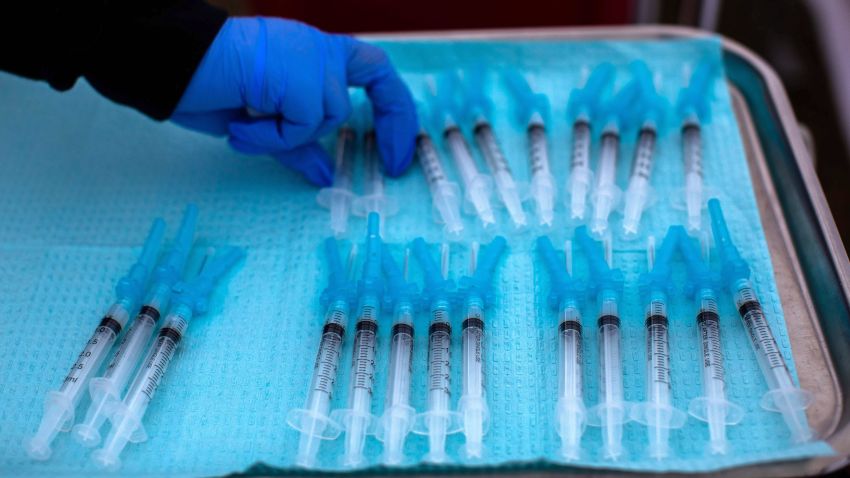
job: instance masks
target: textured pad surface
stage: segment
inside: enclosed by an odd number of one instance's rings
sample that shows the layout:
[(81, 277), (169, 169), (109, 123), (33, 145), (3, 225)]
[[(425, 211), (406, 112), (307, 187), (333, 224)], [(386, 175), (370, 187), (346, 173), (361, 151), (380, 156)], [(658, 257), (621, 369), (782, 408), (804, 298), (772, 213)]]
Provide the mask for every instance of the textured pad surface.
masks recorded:
[[(126, 271), (153, 217), (164, 215), (172, 235), (186, 202), (200, 207), (198, 236), (209, 243), (245, 246), (249, 257), (223, 293), (223, 306), (193, 323), (145, 418), (150, 440), (124, 450), (122, 476), (164, 475), (211, 476), (245, 470), (258, 461), (282, 470), (292, 467), (298, 435), (284, 424), (287, 411), (302, 405), (323, 321), (317, 298), (326, 281), (319, 243), (328, 233), (327, 213), (315, 205), (315, 189), (268, 158), (244, 157), (229, 150), (223, 141), (151, 121), (101, 98), (82, 81), (69, 93), (59, 95), (44, 85), (0, 74), (0, 284), (0, 432), (0, 475), (98, 475), (85, 450), (64, 433), (55, 442), (53, 458), (44, 464), (28, 461), (19, 443), (38, 426), (44, 394), (55, 388), (110, 302), (115, 281)], [(489, 314), (485, 352), (488, 394), (492, 417), (486, 465), (552, 466), (559, 444), (552, 422), (556, 391), (556, 319), (543, 303), (549, 282), (531, 247), (536, 231), (509, 238), (510, 250), (495, 279), (501, 301)], [(444, 65), (513, 65), (529, 73), (535, 87), (551, 96), (554, 122), (549, 127), (553, 169), (559, 185), (565, 183), (571, 127), (563, 121), (569, 91), (582, 83), (583, 69), (604, 59), (618, 66), (622, 82), (628, 61), (643, 58), (657, 75), (663, 93), (672, 99), (684, 81), (683, 65), (707, 54), (716, 58), (720, 50), (715, 42), (553, 42), (495, 43), (389, 42), (385, 45), (419, 97), (424, 89), (425, 74), (439, 72)], [(720, 458), (705, 455), (707, 427), (694, 419), (672, 434), (674, 458), (659, 463), (646, 459), (645, 429), (633, 423), (626, 426), (627, 458), (613, 466), (633, 470), (701, 471), (762, 461), (790, 459), (831, 452), (823, 442), (791, 448), (780, 416), (760, 410), (757, 403), (765, 387), (730, 297), (723, 295), (721, 306), (730, 398), (747, 409), (743, 424), (729, 429), (732, 453)], [(790, 346), (736, 124), (725, 89), (718, 82), (712, 104), (713, 122), (704, 128), (706, 180), (723, 201), (732, 236), (757, 273), (755, 283), (783, 352), (793, 370)], [(614, 261), (628, 276), (622, 305), (625, 388), (627, 400), (642, 401), (645, 360), (643, 312), (633, 280), (646, 268), (642, 242), (616, 242)], [(700, 394), (698, 345), (691, 304), (677, 293), (670, 305), (674, 405), (686, 410), (688, 400)], [(387, 241), (401, 243), (420, 235), (437, 241), (440, 228), (431, 221), (429, 193), (416, 165), (401, 179), (387, 182), (388, 193), (404, 196), (403, 213), (387, 220)], [(675, 133), (659, 140), (654, 184), (660, 199), (645, 215), (642, 229), (658, 236), (685, 216), (670, 207), (668, 197), (677, 194), (682, 175), (679, 137)], [(525, 129), (512, 121), (512, 106), (500, 82), (490, 81), (488, 89), (497, 104), (494, 126), (518, 179), (527, 180)], [(586, 402), (595, 404), (598, 391), (595, 306), (584, 306)], [(413, 406), (421, 411), (425, 404), (426, 318), (421, 316), (415, 346)], [(382, 413), (388, 323), (381, 328), (373, 413)], [(591, 428), (585, 433), (583, 466), (612, 466), (599, 458), (600, 431)], [(334, 407), (345, 406), (351, 339), (346, 341)], [(324, 445), (319, 455), (322, 467), (338, 470), (342, 439)], [(451, 274), (465, 274), (473, 230), (465, 244), (453, 248)], [(422, 437), (410, 436), (405, 450), (416, 467), (428, 446)], [(634, 142), (625, 136), (622, 147), (619, 185), (624, 188)], [(366, 444), (369, 463), (374, 465), (382, 449), (371, 437)], [(560, 245), (572, 230), (561, 221), (551, 238)], [(460, 318), (456, 316), (453, 355), (460, 360)], [(448, 452), (456, 458), (462, 438), (457, 434), (448, 439)], [(353, 218), (349, 226), (358, 241), (366, 222)], [(459, 396), (460, 365), (453, 366), (454, 403)], [(583, 260), (576, 258), (576, 273), (583, 274)]]

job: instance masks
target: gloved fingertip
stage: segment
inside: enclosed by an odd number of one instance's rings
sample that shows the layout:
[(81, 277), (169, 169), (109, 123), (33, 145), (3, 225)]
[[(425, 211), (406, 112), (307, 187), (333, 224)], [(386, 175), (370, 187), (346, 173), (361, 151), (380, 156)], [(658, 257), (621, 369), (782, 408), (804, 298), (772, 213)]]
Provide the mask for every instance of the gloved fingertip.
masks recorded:
[(331, 165), (330, 158), (325, 150), (317, 143), (311, 143), (288, 152), (276, 154), (274, 158), (284, 165), (301, 173), (307, 180), (316, 185), (322, 187), (331, 187), (333, 180), (333, 171)]
[(329, 167), (320, 167), (303, 172), (303, 174), (308, 181), (317, 186), (324, 188), (331, 187), (333, 184), (333, 173), (331, 172)]
[(391, 114), (379, 115), (375, 117), (375, 124), (379, 150), (383, 159), (386, 174), (392, 177), (396, 177), (402, 174), (412, 163), (415, 151), (416, 137), (419, 131), (418, 120), (414, 110), (404, 110)]
[(403, 174), (412, 163), (415, 149), (415, 141), (403, 142), (399, 144), (385, 145), (380, 146), (381, 154), (383, 158), (387, 158), (384, 162), (384, 169), (386, 174), (391, 177), (397, 177)]

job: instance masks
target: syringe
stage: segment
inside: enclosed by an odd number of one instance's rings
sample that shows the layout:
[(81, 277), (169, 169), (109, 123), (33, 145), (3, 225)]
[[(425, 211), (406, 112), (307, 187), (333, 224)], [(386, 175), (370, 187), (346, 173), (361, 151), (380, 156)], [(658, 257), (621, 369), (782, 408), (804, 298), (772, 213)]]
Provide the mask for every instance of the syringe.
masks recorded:
[(66, 375), (59, 390), (49, 392), (45, 398), (43, 415), (37, 431), (34, 435), (24, 440), (23, 446), (28, 455), (35, 460), (47, 460), (52, 452), (51, 445), (59, 431), (69, 431), (75, 420), (75, 410), (87, 388), (89, 380), (98, 371), (120, 332), (132, 314), (136, 313), (151, 271), (155, 263), (163, 237), (165, 224), (161, 219), (156, 219), (152, 225), (138, 260), (116, 286), (117, 298), (105, 315)]
[(715, 74), (714, 64), (707, 62), (701, 62), (691, 76), (689, 85), (680, 92), (677, 104), (677, 112), (682, 123), (681, 129), (685, 178), (685, 205), (687, 213), (687, 226), (690, 231), (699, 231), (701, 227), (701, 213), (703, 206), (703, 177), (701, 124), (710, 121), (710, 109), (709, 100)]
[(352, 246), (345, 268), (339, 255), (337, 241), (329, 237), (324, 244), (329, 276), (328, 284), (321, 296), (321, 302), (326, 308), (323, 329), (304, 408), (290, 410), (286, 420), (288, 425), (300, 432), (299, 445), (295, 463), (301, 467), (310, 468), (314, 466), (319, 449), (320, 440), (334, 440), (341, 431), (340, 425), (329, 418), (331, 402), (334, 391), (350, 309), (356, 295), (356, 286), (349, 277), (353, 268), (353, 263), (356, 256), (356, 247)]
[(198, 211), (194, 205), (189, 205), (186, 209), (178, 232), (170, 250), (152, 273), (151, 282), (141, 309), (120, 344), (103, 376), (92, 379), (89, 387), (91, 402), (83, 422), (73, 427), (74, 437), (81, 445), (93, 447), (100, 443), (101, 436), (99, 431), (107, 418), (107, 412), (112, 402), (119, 401), (124, 390), (132, 376), (153, 333), (156, 323), (169, 304), (172, 287), (180, 280), (193, 240)]
[(353, 167), (356, 142), (356, 132), (351, 126), (345, 125), (339, 129), (335, 149), (335, 162), (333, 183), (331, 187), (321, 189), (317, 197), (317, 202), (323, 207), (329, 209), (330, 215), (330, 226), (332, 231), (338, 238), (347, 232), (348, 221), (354, 197), (353, 190)]
[(477, 244), (473, 244), (470, 265), (470, 276), (463, 277), (460, 281), (459, 295), (462, 299), (464, 313), (462, 325), (462, 394), (458, 404), (458, 409), (462, 416), (465, 439), (464, 452), (467, 458), (479, 459), (484, 455), (483, 438), (489, 427), (489, 409), (486, 399), (484, 372), (484, 351), (485, 307), (493, 301), (492, 278), (499, 260), (506, 247), (506, 240), (498, 235), (479, 254)]
[(378, 322), (380, 317), (384, 291), (384, 284), (382, 272), (382, 241), (379, 233), (381, 220), (377, 214), (371, 212), (367, 218), (367, 232), (362, 277), (358, 285), (358, 302), (347, 408), (335, 410), (330, 417), (342, 426), (345, 433), (343, 464), (348, 467), (360, 466), (364, 460), (363, 451), (367, 434), (374, 432), (376, 420), (371, 411), (374, 385)]
[(584, 292), (583, 285), (571, 277), (572, 270), (572, 243), (568, 240), (565, 251), (566, 264), (559, 259), (556, 251), (547, 237), (540, 237), (537, 241), (537, 250), (549, 274), (551, 283), (548, 298), (549, 306), (558, 312), (558, 399), (555, 412), (555, 428), (561, 439), (561, 454), (565, 460), (578, 460), (581, 455), (581, 440), (585, 428), (587, 413), (583, 397), (582, 336), (582, 329), (580, 302)]
[(631, 70), (638, 88), (639, 95), (632, 111), (638, 122), (639, 131), (627, 187), (624, 197), (624, 207), (622, 227), (623, 233), (627, 238), (637, 236), (642, 213), (651, 204), (653, 192), (651, 185), (651, 179), (655, 150), (655, 145), (659, 132), (663, 128), (663, 124), (669, 108), (668, 104), (665, 98), (658, 94), (653, 83), (652, 75), (645, 63), (641, 61), (631, 63)]
[(813, 434), (808, 424), (805, 411), (814, 399), (810, 392), (796, 386), (750, 279), (750, 267), (742, 257), (732, 241), (718, 199), (710, 199), (708, 204), (713, 234), (721, 263), (723, 281), (734, 298), (735, 306), (741, 317), (769, 390), (762, 398), (760, 404), (766, 410), (781, 413), (795, 443), (802, 443), (812, 440)]
[(363, 98), (359, 103), (353, 116), (356, 116), (355, 123), (362, 129), (366, 131), (363, 136), (363, 148), (365, 163), (365, 168), (363, 180), (363, 195), (354, 200), (353, 211), (356, 215), (364, 217), (373, 212), (378, 214), (382, 219), (382, 233), (386, 218), (397, 214), (399, 205), (395, 197), (386, 194), (384, 181), (383, 164), (377, 146), (375, 131), (371, 124), (371, 112), (370, 103)]
[(408, 281), (409, 250), (405, 252), (403, 269), (399, 269), (389, 252), (385, 249), (382, 256), (383, 271), (387, 279), (386, 297), (389, 305), (393, 311), (393, 322), (391, 331), (388, 375), (386, 393), (384, 404), (384, 412), (378, 423), (376, 438), (384, 443), (384, 462), (390, 466), (403, 462), (405, 440), (413, 425), (416, 412), (410, 404), (411, 380), (413, 364), (412, 360), (414, 347), (414, 319), (419, 300), (419, 296), (416, 286)]
[[(592, 123), (598, 120), (599, 109), (613, 82), (615, 70), (611, 64), (603, 63), (595, 68), (586, 82), (583, 88), (573, 90), (570, 95), (568, 106), (568, 119), (573, 125), (573, 136), (569, 178), (565, 189), (569, 192), (567, 204), (571, 219), (580, 221), (584, 219), (587, 196), (593, 176), (590, 166), (592, 135)], [(606, 154), (610, 156), (612, 145), (616, 156), (616, 145), (609, 144), (612, 139), (603, 137), (603, 147), (608, 142)]]
[(376, 136), (374, 130), (370, 130), (364, 136), (365, 171), (363, 183), (363, 195), (354, 200), (354, 213), (360, 216), (365, 216), (373, 212), (384, 218), (392, 216), (398, 212), (398, 204), (393, 197), (386, 194), (385, 189), (383, 169), (376, 145)]
[(697, 419), (707, 422), (709, 430), (709, 449), (712, 454), (725, 454), (728, 450), (728, 440), (726, 434), (726, 426), (738, 424), (743, 418), (744, 410), (739, 406), (727, 400), (725, 376), (720, 331), (720, 321), (717, 302), (717, 293), (720, 289), (720, 275), (712, 272), (700, 256), (699, 248), (685, 233), (681, 226), (673, 226), (679, 229), (680, 238), (679, 247), (686, 262), (689, 274), (686, 291), (694, 299), (697, 310), (696, 319), (700, 342), (702, 372), (701, 376), (703, 395), (692, 400), (689, 405), (689, 413)]
[(492, 108), (492, 103), (484, 90), (484, 73), (482, 69), (476, 68), (467, 72), (466, 79), (466, 88), (462, 89), (464, 102), (462, 116), (473, 123), (473, 132), (476, 143), (494, 180), (498, 194), (516, 228), (523, 228), (528, 224), (518, 189), (508, 162), (494, 133), (489, 119)]
[(460, 214), (460, 191), (457, 184), (448, 180), (441, 160), (430, 136), (423, 129), (417, 138), (416, 149), (418, 158), (430, 191), (434, 210), (444, 225), (444, 231), (449, 237), (457, 238), (463, 230), (463, 224)]
[(419, 415), (413, 432), (428, 436), (429, 450), (426, 460), (436, 463), (448, 461), (445, 449), (447, 435), (459, 432), (462, 426), (459, 414), (451, 410), (451, 309), (454, 298), (454, 283), (447, 279), (448, 272), (449, 250), (447, 244), (442, 247), (440, 265), (434, 262), (423, 239), (419, 238), (413, 242), (413, 251), (423, 271), (425, 286), (423, 290), (423, 305), (427, 306), (431, 317), (429, 325), (428, 374), (428, 393), (427, 410)]
[(443, 131), (443, 137), (464, 186), (465, 201), (479, 218), (484, 228), (488, 228), (495, 224), (495, 217), (490, 201), (492, 190), (492, 179), (488, 176), (480, 173), (466, 141), (457, 123), (455, 110), (456, 106), (452, 95), (458, 81), (455, 75), (447, 74), (440, 77), (440, 87), (436, 92), (431, 88), (429, 94), (432, 122), (439, 130)]
[(576, 229), (574, 237), (586, 256), (590, 268), (591, 288), (596, 292), (598, 307), (600, 378), (599, 403), (588, 412), (588, 425), (601, 427), (603, 444), (602, 450), (604, 458), (610, 460), (618, 460), (624, 452), (622, 444), (623, 428), (624, 424), (629, 421), (630, 405), (624, 400), (620, 321), (618, 304), (623, 288), (623, 277), (620, 269), (611, 269), (612, 257), (610, 242), (606, 242), (605, 250), (587, 234), (586, 227), (582, 226)]
[(517, 70), (508, 70), (504, 76), (508, 87), (515, 99), (517, 118), (519, 123), (527, 128), (530, 168), (531, 172), (530, 195), (535, 204), (539, 225), (546, 227), (552, 227), (554, 219), (554, 206), (556, 193), (553, 176), (551, 172), (545, 124), (550, 120), (550, 104), (545, 94), (539, 93), (535, 94), (524, 77)]
[(93, 452), (91, 457), (97, 466), (109, 470), (117, 470), (121, 465), (120, 455), (128, 442), (136, 443), (147, 440), (147, 436), (142, 422), (146, 411), (193, 317), (203, 315), (207, 311), (211, 292), (221, 278), (245, 255), (240, 248), (228, 248), (227, 250), (208, 260), (198, 276), (188, 283), (178, 283), (173, 290), (171, 307), (158, 334), (122, 402), (115, 402), (110, 418), (112, 425), (103, 447)]
[(595, 177), (595, 186), (591, 196), (593, 208), (589, 226), (592, 233), (600, 237), (604, 236), (608, 228), (608, 222), (610, 214), (620, 201), (622, 193), (616, 182), (616, 176), (621, 132), (630, 126), (633, 105), (639, 94), (639, 87), (635, 81), (631, 81), (609, 100), (604, 102), (599, 108), (602, 131), (600, 142), (599, 160)]
[(646, 373), (646, 399), (632, 408), (632, 418), (647, 427), (649, 456), (657, 460), (663, 459), (669, 456), (669, 434), (671, 429), (682, 428), (687, 418), (685, 413), (675, 408), (672, 403), (672, 385), (670, 369), (669, 324), (667, 309), (669, 293), (672, 287), (670, 276), (670, 265), (679, 238), (677, 229), (671, 227), (656, 255), (654, 237), (649, 238), (647, 252), (649, 272), (642, 275), (640, 283), (641, 294), (647, 301), (645, 316), (647, 362)]

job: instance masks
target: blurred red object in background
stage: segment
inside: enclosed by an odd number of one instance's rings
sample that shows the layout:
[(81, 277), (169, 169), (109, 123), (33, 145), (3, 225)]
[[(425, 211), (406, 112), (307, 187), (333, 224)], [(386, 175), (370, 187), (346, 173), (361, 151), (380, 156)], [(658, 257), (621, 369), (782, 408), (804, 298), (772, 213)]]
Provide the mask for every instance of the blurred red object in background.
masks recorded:
[(528, 0), (520, 2), (505, 2), (478, 0), (431, 0), (423, 3), (394, 0), (371, 0), (351, 1), (329, 0), (248, 0), (247, 4), (254, 14), (269, 15), (297, 19), (331, 32), (387, 32), (458, 29), (475, 29), (581, 25), (616, 24), (631, 23), (633, 16), (633, 0)]

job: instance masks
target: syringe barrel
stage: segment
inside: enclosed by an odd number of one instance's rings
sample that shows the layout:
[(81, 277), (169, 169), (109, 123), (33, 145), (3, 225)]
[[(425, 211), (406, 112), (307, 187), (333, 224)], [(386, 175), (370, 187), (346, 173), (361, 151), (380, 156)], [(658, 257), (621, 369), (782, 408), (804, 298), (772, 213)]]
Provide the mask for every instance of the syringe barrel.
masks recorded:
[(703, 178), (703, 165), (702, 154), (701, 133), (699, 125), (694, 123), (688, 123), (682, 129), (682, 139), (684, 170), (686, 175), (695, 174), (701, 179)]
[(175, 307), (167, 316), (164, 323), (134, 379), (124, 399), (124, 404), (129, 413), (141, 420), (161, 381), (184, 335), (192, 317), (192, 310), (187, 306), (182, 304)]
[(519, 202), (519, 194), (514, 179), (507, 170), (501, 170), (497, 172), (494, 172), (492, 176), (495, 184), (496, 184), (499, 195), (503, 202), (508, 206), (510, 202), (515, 202), (517, 206), (521, 206)]
[(696, 319), (700, 340), (700, 348), (702, 356), (702, 383), (704, 395), (712, 399), (725, 400), (725, 374), (720, 333), (720, 325), (717, 301), (714, 291), (710, 289), (701, 289), (695, 298), (698, 311)]
[(624, 396), (623, 391), (620, 322), (618, 310), (617, 295), (614, 291), (604, 290), (599, 295), (599, 315), (598, 319), (600, 360), (600, 402), (612, 405), (622, 404)]
[(79, 402), (80, 398), (87, 389), (88, 382), (100, 369), (116, 338), (126, 324), (130, 316), (129, 301), (119, 301), (112, 305), (79, 355), (64, 379), (59, 389), (60, 393), (70, 398), (75, 407)]
[(168, 305), (170, 289), (166, 286), (160, 288), (147, 299), (121, 342), (118, 349), (106, 369), (104, 376), (112, 380), (120, 391), (126, 386), (138, 364), (140, 358), (153, 332), (155, 325), (160, 318), (162, 312)]
[(618, 190), (616, 184), (616, 172), (618, 152), (619, 138), (614, 132), (605, 132), (602, 137), (598, 168), (596, 178), (595, 190), (593, 194), (593, 210), (590, 226), (592, 231), (599, 234), (607, 229), (609, 216), (616, 204), (618, 197)]
[(669, 323), (666, 304), (667, 300), (666, 294), (657, 290), (652, 292), (650, 301), (646, 308), (645, 323), (647, 346), (646, 393), (647, 401), (659, 405), (671, 405), (671, 388), (669, 338)]
[(444, 136), (446, 141), (455, 165), (464, 184), (465, 188), (469, 188), (473, 183), (479, 174), (468, 146), (459, 128), (455, 126), (445, 129)]
[(559, 308), (559, 314), (560, 322), (558, 327), (559, 339), (559, 398), (569, 401), (583, 400), (583, 388), (582, 365), (583, 354), (582, 341), (582, 326), (580, 312), (578, 305), (574, 300), (563, 301)]
[(380, 302), (375, 295), (365, 295), (360, 298), (358, 309), (358, 315), (355, 327), (355, 332), (351, 373), (350, 387), (348, 399), (348, 408), (361, 413), (371, 413), (371, 404), (374, 382), (378, 325), (378, 319), (380, 315)]
[(545, 127), (540, 123), (532, 123), (528, 129), (529, 157), (531, 176), (533, 177), (539, 174), (551, 174), (550, 162), (548, 149), (548, 145)]
[(431, 320), (429, 326), (428, 373), (428, 411), (448, 411), (450, 406), (451, 384), (451, 341), (450, 304), (445, 300), (437, 300), (431, 306)]
[(635, 150), (630, 173), (630, 182), (638, 179), (642, 179), (648, 182), (651, 177), (654, 160), (654, 155), (656, 139), (656, 131), (652, 128), (642, 128), (639, 133), (638, 142)]
[(700, 227), (701, 212), (703, 199), (703, 170), (701, 136), (699, 125), (694, 123), (687, 123), (682, 130), (683, 154), (685, 177), (685, 202), (688, 220), (688, 229), (697, 231)]
[(389, 370), (384, 410), (397, 406), (408, 407), (410, 403), (410, 389), (413, 363), (412, 359), (414, 339), (413, 317), (414, 313), (412, 304), (408, 302), (400, 302), (396, 305), (394, 314), (395, 318), (391, 331), (390, 346)]
[(378, 197), (384, 197), (384, 179), (381, 161), (376, 145), (376, 136), (374, 130), (365, 134), (364, 139), (365, 162), (366, 164), (364, 182), (364, 195), (368, 196), (372, 195)]
[(429, 187), (434, 188), (439, 184), (448, 181), (441, 161), (431, 138), (426, 134), (421, 134), (417, 137), (416, 146), (416, 150), (420, 165)]
[(330, 409), (330, 403), (333, 393), (341, 356), (342, 349), (349, 313), (349, 305), (347, 300), (336, 300), (329, 304), (326, 311), (322, 334), (314, 366), (311, 382), (308, 390), (306, 403), (304, 408), (322, 416), (327, 416)]
[(783, 355), (778, 345), (753, 287), (749, 279), (738, 279), (732, 286), (736, 305), (757, 358), (757, 361), (770, 390), (795, 387)]
[(616, 180), (616, 172), (619, 144), (619, 136), (613, 132), (609, 131), (602, 134), (599, 157), (599, 163), (597, 175), (597, 189), (604, 189), (614, 185)]
[(496, 185), (499, 196), (506, 208), (514, 224), (519, 227), (525, 226), (526, 222), (526, 217), (522, 207), (522, 203), (517, 186), (509, 170), (503, 169), (493, 172), (493, 178)]
[(511, 169), (506, 159), (489, 123), (485, 122), (479, 122), (474, 129), (474, 136), (486, 163), (492, 174), (496, 174), (504, 171), (511, 177)]
[(462, 325), (462, 375), (463, 379), (462, 394), (466, 397), (485, 397), (484, 360), (484, 304), (482, 299), (473, 293), (466, 299), (465, 315)]
[(572, 146), (571, 153), (570, 170), (571, 176), (576, 169), (590, 168), (591, 136), (591, 131), (589, 122), (583, 119), (578, 119), (573, 126)]
[[(92, 377), (99, 371), (117, 336), (128, 321), (131, 311), (135, 306), (135, 299), (126, 296), (112, 305), (79, 355), (64, 379), (58, 391), (49, 392), (45, 400), (44, 415), (34, 436), (28, 438), (24, 445), (26, 451), (32, 459), (47, 460), (52, 452), (50, 446), (59, 431), (69, 431), (75, 418), (75, 410), (85, 392)], [(151, 236), (155, 235), (152, 229)]]
[(334, 188), (352, 191), (353, 168), (356, 137), (355, 131), (349, 127), (345, 126), (340, 128), (338, 133), (335, 151), (335, 165), (333, 185)]
[[(117, 351), (109, 364), (103, 377), (92, 379), (89, 387), (91, 399), (84, 421), (74, 427), (75, 439), (85, 446), (95, 446), (100, 440), (99, 430), (106, 420), (108, 407), (114, 403), (121, 400), (121, 395), (130, 380), (153, 333), (163, 305), (167, 306), (160, 301), (161, 297), (153, 293), (145, 303), (121, 342)], [(164, 295), (167, 304), (168, 292), (166, 286)]]
[(574, 219), (583, 219), (585, 212), (586, 202), (592, 176), (590, 167), (591, 133), (589, 122), (581, 119), (575, 122), (573, 128), (573, 138), (570, 170), (567, 181), (566, 189), (569, 193), (568, 205), (570, 212), (570, 217)]
[(628, 186), (625, 194), (623, 228), (625, 233), (634, 235), (638, 232), (641, 216), (649, 201), (650, 197), (651, 178), (656, 137), (656, 131), (651, 128), (643, 128), (639, 134), (638, 143), (636, 147), (630, 173)]

